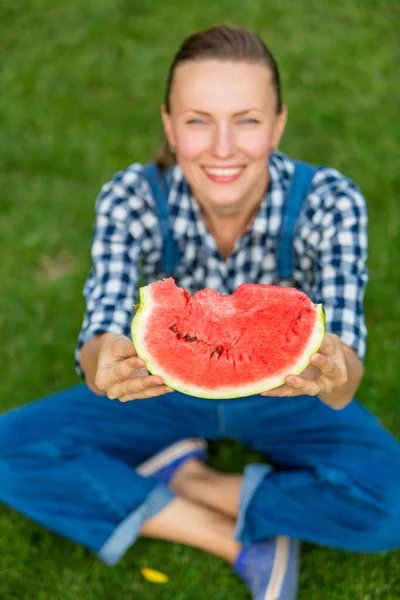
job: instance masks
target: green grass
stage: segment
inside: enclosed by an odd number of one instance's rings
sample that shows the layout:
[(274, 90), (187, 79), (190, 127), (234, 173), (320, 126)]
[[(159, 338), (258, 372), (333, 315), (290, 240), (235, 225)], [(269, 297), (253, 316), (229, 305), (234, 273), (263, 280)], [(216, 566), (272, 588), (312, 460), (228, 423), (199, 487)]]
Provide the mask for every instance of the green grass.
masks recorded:
[[(290, 119), (281, 149), (296, 157), (334, 166), (358, 182), (368, 199), (370, 219), (370, 283), (365, 304), (370, 335), (365, 377), (359, 396), (395, 435), (400, 435), (400, 412), (398, 406), (398, 358), (400, 354), (400, 220), (398, 159), (400, 134), (398, 111), (400, 101), (398, 84), (400, 5), (396, 0), (353, 0), (319, 1), (227, 0), (197, 4), (181, 0), (161, 2), (118, 0), (3, 0), (0, 9), (2, 47), (0, 93), (0, 190), (0, 329), (3, 342), (0, 405), (2, 411), (76, 383), (72, 355), (83, 312), (82, 286), (89, 267), (89, 247), (95, 198), (101, 185), (115, 171), (132, 162), (149, 160), (162, 135), (158, 115), (169, 61), (181, 40), (190, 32), (228, 20), (259, 32), (279, 59)], [(222, 561), (186, 547), (141, 540), (115, 569), (105, 567), (88, 552), (44, 530), (7, 509), (0, 508), (0, 600), (155, 600), (245, 599), (246, 591)], [(300, 600), (393, 600), (400, 596), (399, 551), (371, 557), (304, 545)], [(213, 448), (212, 464), (230, 470), (241, 467), (249, 456), (238, 447)], [(157, 587), (142, 580), (137, 570), (141, 565), (160, 569), (171, 575), (169, 584)]]

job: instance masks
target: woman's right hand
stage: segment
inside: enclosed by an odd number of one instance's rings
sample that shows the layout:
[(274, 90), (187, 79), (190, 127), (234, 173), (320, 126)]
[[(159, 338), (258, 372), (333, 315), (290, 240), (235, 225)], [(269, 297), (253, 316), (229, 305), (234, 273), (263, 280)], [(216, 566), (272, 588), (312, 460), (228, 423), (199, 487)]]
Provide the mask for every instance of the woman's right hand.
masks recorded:
[(95, 377), (95, 383), (98, 389), (103, 392), (111, 399), (118, 399), (123, 402), (136, 399), (144, 399), (162, 395), (174, 390), (164, 385), (163, 380), (157, 376), (149, 375), (143, 360), (139, 358), (133, 343), (128, 337), (120, 334), (107, 333), (102, 336), (98, 357), (97, 369)]

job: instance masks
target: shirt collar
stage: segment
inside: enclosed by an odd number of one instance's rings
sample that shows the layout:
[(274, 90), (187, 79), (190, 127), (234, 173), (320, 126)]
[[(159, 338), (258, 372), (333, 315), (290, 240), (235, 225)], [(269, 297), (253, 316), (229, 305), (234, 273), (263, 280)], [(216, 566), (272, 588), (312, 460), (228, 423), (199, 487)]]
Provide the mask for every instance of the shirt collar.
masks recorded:
[[(188, 183), (179, 164), (175, 164), (171, 170), (172, 183), (169, 196), (170, 212), (173, 222), (173, 238), (178, 239), (192, 239), (197, 237), (197, 243), (203, 242), (209, 249), (216, 244), (210, 244), (209, 235), (202, 219), (199, 206), (191, 191)], [(293, 169), (290, 161), (282, 154), (276, 151), (271, 154), (269, 161), (269, 170), (270, 176), (268, 188), (257, 212), (247, 233), (259, 235), (267, 233), (268, 228), (268, 217), (273, 203), (276, 208), (282, 207), (286, 190), (290, 182)]]

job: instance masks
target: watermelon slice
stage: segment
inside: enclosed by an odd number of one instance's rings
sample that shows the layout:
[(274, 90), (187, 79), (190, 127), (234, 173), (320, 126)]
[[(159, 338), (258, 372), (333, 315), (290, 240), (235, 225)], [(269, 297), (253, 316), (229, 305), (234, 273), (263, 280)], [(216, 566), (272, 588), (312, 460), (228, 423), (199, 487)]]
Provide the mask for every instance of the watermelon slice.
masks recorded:
[(314, 305), (305, 294), (293, 288), (256, 284), (242, 284), (232, 295), (223, 295), (210, 289), (204, 289), (191, 296), (188, 291), (177, 286), (171, 277), (140, 288), (140, 303), (132, 322), (132, 337), (137, 353), (145, 362), (150, 372), (161, 377), (165, 383), (173, 389), (202, 398), (221, 399), (248, 396), (272, 389), (283, 384), (285, 375), (301, 373), (309, 363), (311, 357), (318, 349), (323, 339), (325, 319), (323, 305)]

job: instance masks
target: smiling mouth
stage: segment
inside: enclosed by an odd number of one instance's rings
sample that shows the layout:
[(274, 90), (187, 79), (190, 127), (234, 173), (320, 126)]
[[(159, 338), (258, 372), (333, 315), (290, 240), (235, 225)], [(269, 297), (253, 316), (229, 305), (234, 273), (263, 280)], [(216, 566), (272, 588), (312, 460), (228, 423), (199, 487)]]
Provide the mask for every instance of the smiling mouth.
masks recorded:
[(208, 178), (215, 182), (222, 183), (228, 183), (237, 180), (241, 176), (244, 171), (246, 167), (244, 165), (239, 167), (214, 168), (212, 167), (203, 167), (203, 169)]

